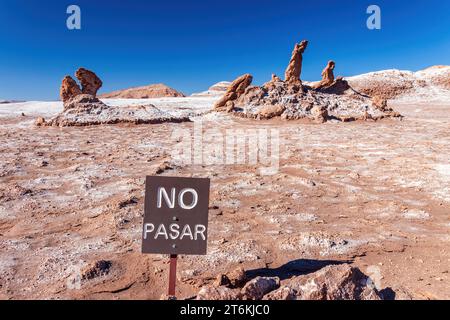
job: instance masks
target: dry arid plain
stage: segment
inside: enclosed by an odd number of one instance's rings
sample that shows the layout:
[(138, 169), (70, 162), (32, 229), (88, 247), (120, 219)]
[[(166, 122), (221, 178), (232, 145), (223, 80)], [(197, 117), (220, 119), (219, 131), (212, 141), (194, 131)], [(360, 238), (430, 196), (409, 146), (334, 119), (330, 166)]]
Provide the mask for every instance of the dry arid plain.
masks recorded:
[[(36, 126), (36, 118), (52, 118), (64, 110), (62, 102), (24, 102), (0, 104), (0, 299), (160, 299), (167, 291), (168, 257), (163, 255), (142, 255), (141, 246), (145, 175), (209, 177), (211, 181), (208, 246), (207, 256), (179, 256), (177, 292), (178, 299), (195, 297), (202, 288), (217, 282), (217, 276), (241, 268), (250, 279), (259, 276), (278, 276), (282, 286), (293, 277), (310, 274), (329, 265), (348, 263), (370, 277), (385, 299), (450, 299), (450, 101), (448, 91), (426, 88), (422, 86), (407, 88), (401, 83), (402, 96), (388, 100), (391, 107), (404, 117), (367, 121), (358, 120), (349, 122), (332, 120), (321, 123), (305, 119), (288, 120), (277, 117), (267, 120), (238, 117), (226, 112), (208, 112), (221, 97), (217, 92), (184, 97), (141, 99), (101, 99), (110, 106), (151, 104), (163, 112), (190, 119), (189, 121), (142, 124), (126, 123), (85, 126)], [(276, 129), (280, 138), (278, 171), (268, 175), (261, 171), (261, 164), (183, 164), (173, 160), (173, 150), (179, 141), (172, 136), (174, 130), (185, 129), (192, 131), (200, 121), (204, 131), (213, 128), (225, 134), (225, 130)]]

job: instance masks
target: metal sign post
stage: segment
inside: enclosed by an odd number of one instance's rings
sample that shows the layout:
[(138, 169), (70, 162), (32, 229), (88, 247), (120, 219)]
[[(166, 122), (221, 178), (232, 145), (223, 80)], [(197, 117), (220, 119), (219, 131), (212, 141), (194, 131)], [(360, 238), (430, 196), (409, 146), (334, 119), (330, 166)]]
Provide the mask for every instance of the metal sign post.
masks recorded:
[(177, 259), (177, 255), (170, 255), (170, 261), (169, 280), (168, 295), (171, 296), (175, 296), (176, 284), (176, 277)]

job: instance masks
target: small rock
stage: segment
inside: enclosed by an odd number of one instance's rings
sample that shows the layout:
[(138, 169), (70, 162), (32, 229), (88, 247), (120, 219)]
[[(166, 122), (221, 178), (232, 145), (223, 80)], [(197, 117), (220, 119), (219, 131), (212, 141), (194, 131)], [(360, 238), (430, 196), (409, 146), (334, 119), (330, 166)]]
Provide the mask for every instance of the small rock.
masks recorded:
[(224, 286), (217, 287), (211, 286), (203, 286), (197, 295), (196, 300), (239, 300), (243, 297), (239, 289), (231, 289)]
[(97, 261), (93, 264), (89, 266), (83, 271), (82, 272), (82, 280), (90, 280), (100, 276), (103, 276), (109, 273), (111, 266), (112, 266), (112, 262), (104, 260), (100, 260), (98, 261)]
[(42, 117), (38, 117), (36, 121), (35, 120), (35, 125), (38, 126), (42, 126), (46, 124), (44, 123), (46, 123), (44, 118)]
[(262, 299), (264, 295), (276, 289), (280, 286), (280, 279), (277, 277), (258, 277), (248, 282), (242, 289), (242, 294), (245, 299), (250, 300), (258, 300)]
[(267, 294), (263, 297), (263, 300), (295, 300), (295, 291), (291, 288), (287, 286), (282, 286), (282, 287)]

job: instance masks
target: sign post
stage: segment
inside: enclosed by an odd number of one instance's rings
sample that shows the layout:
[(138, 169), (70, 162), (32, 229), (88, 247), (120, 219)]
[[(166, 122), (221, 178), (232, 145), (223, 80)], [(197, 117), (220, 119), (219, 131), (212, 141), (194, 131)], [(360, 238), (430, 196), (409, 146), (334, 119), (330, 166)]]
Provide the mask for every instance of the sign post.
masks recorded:
[(177, 255), (170, 255), (170, 261), (169, 280), (169, 284), (168, 295), (171, 296), (175, 296), (176, 280), (176, 275), (177, 259)]
[(207, 250), (207, 234), (210, 180), (205, 178), (189, 178), (154, 176), (147, 176), (146, 181), (142, 249), (142, 253), (161, 254), (170, 254), (169, 285), (168, 292), (169, 296), (175, 296), (177, 255), (181, 254), (194, 255), (205, 255)]

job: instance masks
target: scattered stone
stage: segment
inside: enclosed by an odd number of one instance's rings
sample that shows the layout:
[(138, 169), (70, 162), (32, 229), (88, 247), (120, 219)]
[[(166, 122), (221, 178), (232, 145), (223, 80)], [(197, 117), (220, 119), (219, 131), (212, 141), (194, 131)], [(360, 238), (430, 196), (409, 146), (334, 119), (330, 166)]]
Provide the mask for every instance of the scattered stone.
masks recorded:
[(46, 123), (44, 118), (42, 117), (38, 117), (36, 121), (35, 120), (35, 125), (38, 126), (44, 126), (45, 124)]
[(248, 282), (242, 289), (242, 294), (244, 299), (251, 300), (258, 300), (262, 299), (264, 295), (276, 289), (280, 286), (280, 279), (277, 277), (258, 277)]
[(347, 264), (341, 264), (328, 266), (314, 273), (296, 277), (289, 280), (286, 285), (296, 292), (295, 300), (381, 300), (382, 297), (367, 276), (358, 269)]
[(203, 286), (199, 292), (196, 297), (196, 300), (238, 300), (242, 299), (242, 295), (240, 290), (238, 289), (231, 289), (224, 286), (217, 287), (213, 286)]
[(230, 283), (230, 281), (227, 276), (223, 274), (219, 274), (213, 284), (214, 287), (226, 286), (229, 287)]
[(266, 105), (268, 106), (264, 106), (259, 112), (259, 115), (261, 119), (270, 119), (274, 117), (281, 116), (281, 114), (285, 111), (285, 107), (282, 105)]
[(162, 294), (160, 298), (160, 300), (168, 301), (169, 300), (177, 300), (176, 296), (166, 295), (168, 294)]
[(314, 119), (315, 120), (320, 123), (326, 122), (328, 118), (328, 111), (326, 107), (324, 106), (316, 106), (312, 108), (311, 113)]
[(229, 281), (229, 284), (231, 288), (239, 288), (243, 286), (246, 283), (247, 279), (245, 271), (242, 267), (238, 267), (226, 275)]
[(133, 205), (138, 203), (138, 198), (133, 196), (127, 199), (120, 201), (117, 206), (120, 209), (122, 209), (128, 206)]
[(104, 260), (101, 260), (97, 261), (93, 264), (89, 266), (83, 271), (82, 272), (82, 280), (90, 280), (100, 276), (103, 276), (108, 274), (112, 265), (112, 262)]
[(280, 288), (271, 292), (267, 294), (263, 297), (263, 300), (295, 300), (296, 294), (296, 292), (291, 288), (287, 286), (281, 286)]

